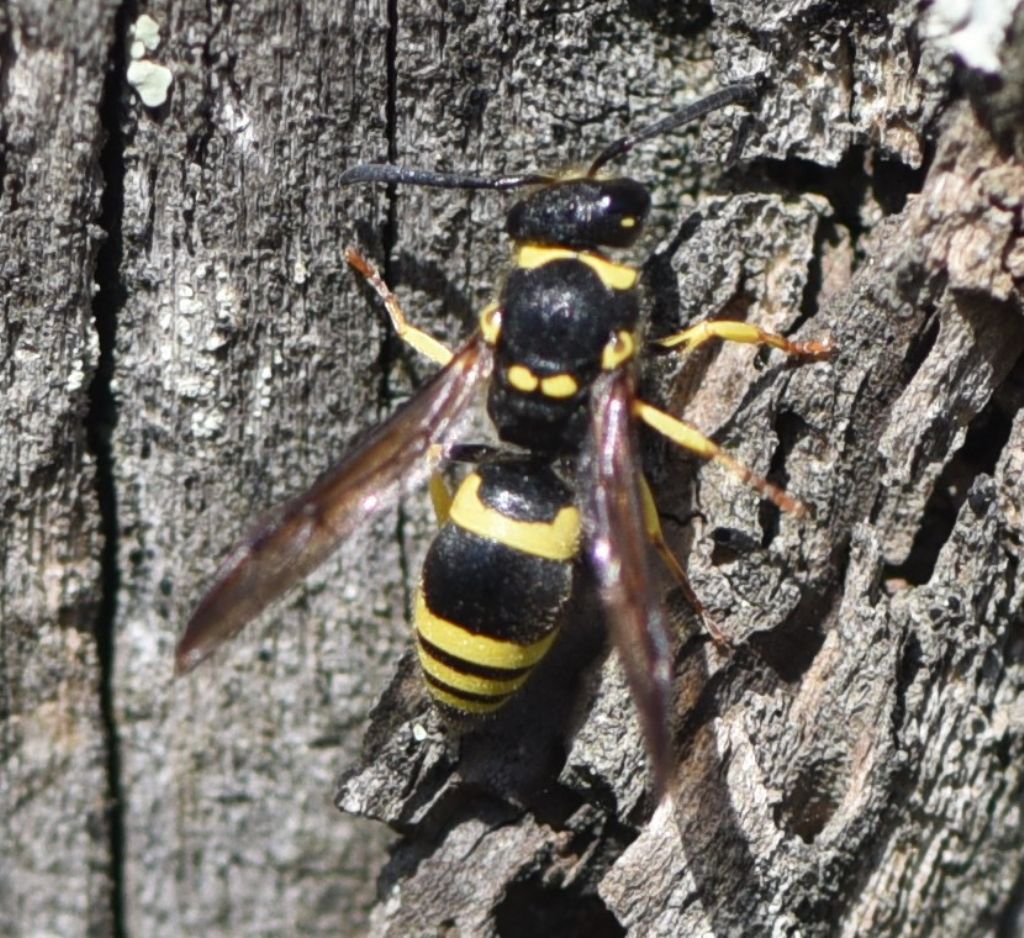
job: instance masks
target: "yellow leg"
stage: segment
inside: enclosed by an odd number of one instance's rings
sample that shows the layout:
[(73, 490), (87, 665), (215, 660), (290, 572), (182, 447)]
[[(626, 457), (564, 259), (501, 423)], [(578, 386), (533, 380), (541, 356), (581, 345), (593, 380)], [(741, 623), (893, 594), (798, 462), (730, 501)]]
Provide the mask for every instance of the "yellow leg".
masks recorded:
[(793, 342), (780, 335), (768, 332), (757, 326), (743, 322), (723, 320), (706, 320), (673, 335), (658, 340), (654, 343), (666, 348), (692, 351), (712, 339), (759, 345), (768, 345), (782, 350), (788, 354), (812, 357), (824, 357), (830, 355), (835, 348), (831, 338), (821, 342)]
[(732, 643), (709, 614), (697, 596), (683, 567), (665, 541), (655, 501), (645, 478), (641, 476), (640, 481), (642, 495), (645, 527), (649, 538), (670, 572), (679, 585), (687, 601), (701, 619), (706, 629), (716, 643), (721, 647), (729, 647)]
[(431, 475), (428, 485), (433, 509), (439, 526), (445, 524), (449, 517), (453, 496), (449, 486), (440, 472), (435, 471)]
[(409, 323), (404, 314), (397, 298), (384, 282), (380, 274), (370, 261), (354, 249), (348, 249), (345, 253), (345, 258), (349, 264), (365, 277), (384, 302), (393, 326), (398, 336), (414, 349), (442, 366), (447, 364), (453, 356), (452, 351), (428, 334)]
[(638, 399), (634, 404), (634, 414), (653, 429), (665, 436), (671, 441), (703, 458), (714, 460), (722, 465), (743, 482), (751, 486), (781, 509), (799, 516), (807, 516), (807, 508), (784, 491), (753, 472), (750, 468), (727, 454), (713, 441), (687, 422), (678, 419)]

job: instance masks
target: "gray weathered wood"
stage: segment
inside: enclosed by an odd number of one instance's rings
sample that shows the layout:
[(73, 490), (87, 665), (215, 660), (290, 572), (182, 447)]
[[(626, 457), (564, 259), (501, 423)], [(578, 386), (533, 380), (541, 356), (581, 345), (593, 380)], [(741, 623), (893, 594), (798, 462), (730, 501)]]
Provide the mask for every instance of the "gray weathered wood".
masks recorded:
[(100, 668), (92, 631), (102, 599), (100, 514), (96, 494), (96, 464), (85, 430), (91, 376), (96, 365), (98, 345), (92, 321), (92, 275), (102, 234), (96, 226), (102, 192), (97, 169), (103, 134), (98, 110), (114, 10), (98, 3), (71, 16), (57, 15), (56, 5), (38, 4), (32, 9), (10, 4), (0, 18), (0, 363), (0, 856), (0, 933), (44, 934), (105, 933), (112, 927), (112, 903), (106, 730), (98, 687)]
[[(955, 64), (919, 31), (917, 3), (864, 6), (782, 3), (399, 4), (391, 38), (385, 4), (151, 5), (164, 39), (152, 56), (175, 75), (169, 104), (147, 110), (122, 83), (106, 101), (107, 126), (121, 126), (101, 175), (103, 77), (118, 27), (109, 8), (56, 12), (12, 2), (3, 21), (0, 91), (4, 319), (0, 407), (0, 668), (2, 672), (0, 924), (5, 933), (256, 934), (577, 934), (1020, 934), (1022, 868), (1021, 482), (1024, 471), (1021, 166), (990, 140), (980, 108), (958, 98)], [(503, 719), (462, 735), (440, 728), (407, 657), (407, 604), (432, 522), (420, 498), (370, 525), (299, 589), (187, 680), (171, 680), (172, 645), (222, 555), (260, 511), (306, 486), (430, 370), (390, 341), (377, 305), (345, 267), (340, 250), (355, 243), (383, 263), (415, 320), (452, 343), (467, 333), (507, 262), (502, 195), (337, 187), (340, 170), (362, 159), (497, 172), (565, 166), (700, 93), (754, 72), (769, 78), (738, 165), (721, 174), (741, 114), (733, 108), (694, 130), (646, 143), (617, 166), (655, 189), (646, 244), (653, 323), (723, 314), (839, 345), (832, 361), (798, 365), (739, 346), (653, 361), (643, 387), (811, 505), (812, 521), (780, 517), (723, 473), (652, 445), (649, 470), (673, 542), (735, 650), (722, 655), (697, 636), (684, 603), (666, 593), (679, 633), (678, 774), (672, 804), (652, 811), (641, 740), (615, 659), (602, 662), (598, 611), (585, 593), (559, 650)], [(98, 340), (91, 305), (99, 221), (123, 240), (117, 277), (101, 265), (99, 317), (115, 329)], [(102, 349), (110, 353), (117, 423), (105, 447), (103, 399), (87, 395)], [(123, 188), (123, 204), (99, 216), (102, 189)], [(113, 628), (113, 666), (94, 637)], [(103, 514), (96, 490), (117, 496)]]
[(210, 665), (184, 681), (171, 679), (173, 645), (221, 556), (263, 510), (304, 486), (341, 453), (353, 433), (383, 413), (379, 323), (340, 256), (357, 220), (370, 216), (374, 194), (342, 192), (333, 182), (342, 167), (382, 152), (386, 27), (376, 3), (214, 7), (188, 2), (149, 8), (167, 37), (155, 56), (174, 71), (173, 99), (162, 114), (131, 104), (125, 160), (125, 303), (117, 319), (117, 383), (121, 413), (115, 444), (123, 586), (117, 626), (117, 694), (124, 800), (125, 923), (132, 934), (336, 934), (358, 924), (374, 894), (374, 869), (382, 862), (387, 833), (378, 826), (339, 818), (329, 807), (333, 778), (357, 750), (359, 725), (388, 672), (402, 633), (380, 625), (401, 620), (404, 578), (393, 516), (344, 549), (302, 591)]

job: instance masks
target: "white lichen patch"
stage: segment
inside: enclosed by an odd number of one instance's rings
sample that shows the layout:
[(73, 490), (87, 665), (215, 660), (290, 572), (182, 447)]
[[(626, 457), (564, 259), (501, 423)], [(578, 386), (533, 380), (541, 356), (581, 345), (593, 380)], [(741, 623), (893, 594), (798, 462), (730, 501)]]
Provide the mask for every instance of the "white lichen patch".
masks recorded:
[(153, 108), (161, 106), (167, 100), (167, 93), (173, 79), (171, 71), (165, 66), (143, 57), (154, 50), (160, 45), (159, 25), (149, 16), (143, 13), (130, 28), (129, 34), (130, 40), (129, 53), (132, 60), (127, 68), (126, 75), (127, 81), (134, 89), (145, 106)]
[(154, 19), (146, 14), (142, 14), (135, 22), (130, 29), (130, 35), (132, 39), (131, 52), (132, 59), (138, 59), (143, 57), (147, 51), (152, 52), (160, 45), (159, 25)]
[(168, 90), (173, 79), (172, 73), (165, 66), (145, 60), (138, 60), (129, 64), (127, 71), (127, 81), (135, 90), (143, 104), (149, 107), (158, 107), (166, 101)]

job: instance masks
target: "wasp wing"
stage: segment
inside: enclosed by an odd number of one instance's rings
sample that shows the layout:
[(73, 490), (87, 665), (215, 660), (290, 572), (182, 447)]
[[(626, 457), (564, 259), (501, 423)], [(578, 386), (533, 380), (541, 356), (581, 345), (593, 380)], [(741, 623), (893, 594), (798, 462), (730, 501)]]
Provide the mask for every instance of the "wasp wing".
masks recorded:
[(594, 385), (591, 398), (591, 435), (586, 467), (584, 504), (591, 561), (611, 630), (638, 712), (653, 768), (656, 793), (663, 793), (669, 780), (672, 754), (668, 716), (671, 696), (672, 644), (652, 583), (640, 485), (641, 473), (634, 435), (634, 379), (630, 369), (621, 368), (601, 376)]
[(450, 435), (491, 367), (491, 353), (478, 333), (410, 400), (370, 433), (361, 443), (308, 490), (271, 512), (250, 535), (237, 544), (219, 568), (215, 581), (194, 612), (176, 649), (176, 674), (188, 672), (244, 626), (287, 589), (319, 565), (352, 530), (422, 477), (413, 471), (417, 462), (425, 457), (433, 443)]

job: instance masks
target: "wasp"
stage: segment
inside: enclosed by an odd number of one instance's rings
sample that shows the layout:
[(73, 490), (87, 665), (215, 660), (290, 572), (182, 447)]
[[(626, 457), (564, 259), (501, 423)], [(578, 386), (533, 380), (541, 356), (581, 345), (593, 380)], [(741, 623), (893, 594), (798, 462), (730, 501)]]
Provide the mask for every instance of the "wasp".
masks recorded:
[[(433, 462), (430, 490), (441, 527), (428, 550), (415, 600), (413, 632), (426, 686), (438, 705), (461, 714), (491, 714), (520, 689), (557, 637), (579, 568), (588, 561), (641, 721), (658, 789), (664, 790), (672, 759), (668, 724), (673, 646), (653, 585), (648, 555), (653, 545), (699, 614), (704, 610), (663, 536), (656, 507), (640, 467), (636, 428), (643, 423), (696, 456), (715, 461), (787, 512), (804, 514), (802, 504), (733, 458), (692, 425), (637, 397), (635, 374), (639, 357), (639, 269), (609, 256), (636, 243), (650, 208), (649, 191), (634, 179), (603, 174), (603, 167), (639, 143), (732, 104), (751, 103), (753, 86), (740, 84), (727, 87), (607, 147), (585, 170), (556, 176), (535, 174), (489, 178), (376, 164), (357, 165), (342, 174), (341, 184), (387, 183), (463, 189), (528, 190), (507, 212), (506, 229), (513, 246), (513, 262), (495, 301), (482, 310), (476, 331), (455, 351), (412, 324), (376, 269), (355, 250), (346, 257), (380, 295), (399, 338), (441, 368), (416, 394), (367, 436), (307, 491), (281, 506), (229, 552), (177, 645), (176, 672), (187, 673), (317, 565), (368, 516), (391, 502), (418, 477), (417, 467)], [(795, 342), (744, 322), (707, 320), (655, 341), (664, 348), (690, 351), (713, 339), (773, 346), (791, 355), (817, 357), (830, 353), (830, 342)], [(482, 388), (499, 447), (458, 448), (458, 425)], [(474, 467), (451, 494), (438, 467), (454, 461), (470, 461)]]

